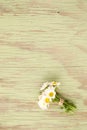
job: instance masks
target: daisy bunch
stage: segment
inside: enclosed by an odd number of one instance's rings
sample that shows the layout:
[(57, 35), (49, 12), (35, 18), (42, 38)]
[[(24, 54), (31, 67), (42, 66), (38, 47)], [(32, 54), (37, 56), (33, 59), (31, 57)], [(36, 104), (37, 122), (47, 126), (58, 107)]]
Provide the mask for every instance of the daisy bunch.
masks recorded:
[(38, 102), (39, 107), (43, 110), (47, 110), (48, 109), (50, 104), (52, 103), (56, 103), (54, 102), (58, 103), (58, 105), (60, 108), (65, 110), (65, 112), (74, 112), (74, 111), (76, 108), (75, 104), (71, 101), (70, 100), (63, 97), (58, 91), (59, 85), (60, 87), (60, 82), (53, 81), (51, 82), (47, 82), (43, 83), (40, 89), (40, 93), (39, 97)]

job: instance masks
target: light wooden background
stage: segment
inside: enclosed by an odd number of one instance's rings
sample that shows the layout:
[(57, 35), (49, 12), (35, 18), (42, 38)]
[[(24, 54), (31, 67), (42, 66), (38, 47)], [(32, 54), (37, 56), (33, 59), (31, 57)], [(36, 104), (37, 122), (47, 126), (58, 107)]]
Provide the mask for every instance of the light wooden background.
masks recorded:
[[(0, 130), (83, 130), (81, 129), (87, 130), (87, 0), (0, 0)], [(60, 111), (57, 105), (51, 105), (48, 111), (43, 111), (38, 107), (37, 102), (40, 87), (43, 82), (49, 79), (53, 75), (56, 79), (62, 83), (60, 91), (66, 95), (75, 102), (78, 108), (77, 112), (73, 115), (68, 115)]]

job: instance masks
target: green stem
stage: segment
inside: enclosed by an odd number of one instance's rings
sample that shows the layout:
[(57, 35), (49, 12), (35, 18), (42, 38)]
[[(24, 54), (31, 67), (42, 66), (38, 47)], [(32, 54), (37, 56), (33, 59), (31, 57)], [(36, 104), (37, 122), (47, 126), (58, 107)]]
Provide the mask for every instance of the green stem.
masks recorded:
[(54, 100), (55, 102), (59, 102), (60, 100), (60, 98), (64, 100), (63, 107), (61, 108), (65, 108), (66, 113), (67, 112), (71, 112), (72, 110), (72, 112), (76, 109), (76, 105), (75, 107), (74, 103), (67, 99), (63, 97), (60, 93), (56, 92), (56, 96)]

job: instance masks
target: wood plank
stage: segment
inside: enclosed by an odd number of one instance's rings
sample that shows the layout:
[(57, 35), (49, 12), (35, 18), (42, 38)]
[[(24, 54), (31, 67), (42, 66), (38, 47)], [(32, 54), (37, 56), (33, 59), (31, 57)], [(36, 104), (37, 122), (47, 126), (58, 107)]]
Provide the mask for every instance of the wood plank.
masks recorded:
[[(0, 130), (54, 130), (78, 130), (87, 129), (87, 1), (85, 0), (43, 0), (13, 0), (0, 0)], [(37, 102), (40, 87), (43, 82), (51, 79), (55, 79), (61, 82), (60, 91), (66, 96), (72, 99), (76, 104), (78, 108), (76, 113), (72, 115), (65, 114), (58, 108), (57, 104), (51, 105), (48, 111), (43, 111), (38, 107)]]

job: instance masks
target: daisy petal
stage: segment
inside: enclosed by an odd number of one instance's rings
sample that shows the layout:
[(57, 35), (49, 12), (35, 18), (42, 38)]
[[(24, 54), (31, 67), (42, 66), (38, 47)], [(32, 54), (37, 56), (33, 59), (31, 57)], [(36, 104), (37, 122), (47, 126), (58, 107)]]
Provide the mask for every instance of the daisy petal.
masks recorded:
[(45, 89), (49, 84), (48, 82), (45, 82), (42, 86), (40, 90), (41, 90), (41, 91)]

